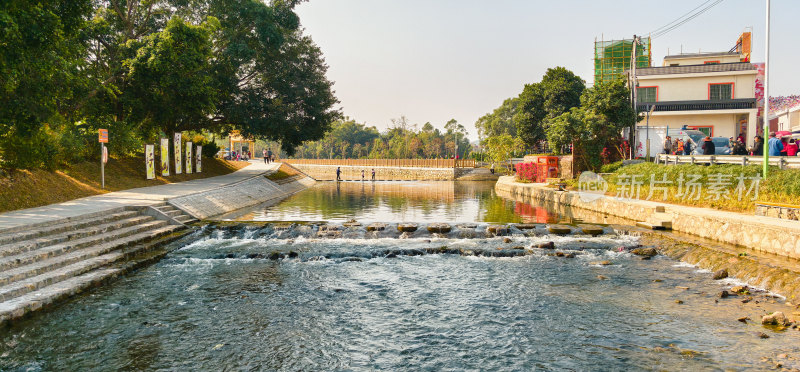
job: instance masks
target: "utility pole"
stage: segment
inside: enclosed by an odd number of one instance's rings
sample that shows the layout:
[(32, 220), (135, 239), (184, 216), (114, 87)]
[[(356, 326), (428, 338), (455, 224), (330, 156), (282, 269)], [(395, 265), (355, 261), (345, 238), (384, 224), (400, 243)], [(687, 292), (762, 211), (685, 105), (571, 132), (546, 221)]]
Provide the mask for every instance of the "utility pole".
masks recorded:
[[(637, 46), (639, 42), (637, 35), (633, 35), (632, 50), (631, 64), (632, 78), (632, 82), (631, 86), (633, 98), (633, 109), (638, 119), (637, 98), (637, 93), (638, 82), (636, 76), (636, 58)], [(629, 147), (630, 159), (634, 159), (634, 149), (635, 133), (636, 123), (634, 123), (631, 128), (631, 131), (629, 137)]]
[[(766, 0), (766, 33), (765, 56), (765, 63), (764, 72), (765, 76), (764, 85), (764, 112), (763, 133), (763, 137), (765, 141), (769, 138), (769, 116), (770, 110), (769, 103), (769, 65), (770, 29), (770, 0)], [(766, 141), (763, 145), (763, 177), (766, 181), (768, 174), (768, 164), (769, 154)]]

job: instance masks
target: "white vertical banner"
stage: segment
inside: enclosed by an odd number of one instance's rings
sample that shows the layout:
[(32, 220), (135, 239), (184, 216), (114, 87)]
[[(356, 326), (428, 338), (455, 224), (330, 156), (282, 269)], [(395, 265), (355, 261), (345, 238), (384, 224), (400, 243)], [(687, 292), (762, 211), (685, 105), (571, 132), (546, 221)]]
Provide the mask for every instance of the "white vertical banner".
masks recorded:
[(160, 138), (160, 157), (161, 171), (161, 175), (165, 177), (170, 175), (169, 166), (170, 161), (169, 156), (169, 138)]
[(182, 158), (181, 137), (181, 133), (174, 133), (174, 145), (175, 167), (175, 174), (182, 174)]
[(154, 145), (145, 145), (146, 175), (146, 179), (150, 180), (151, 179), (155, 179), (155, 166), (154, 149)]
[(192, 164), (193, 160), (192, 153), (192, 142), (186, 142), (186, 148), (185, 150), (186, 152), (185, 157), (186, 167), (185, 171), (187, 175), (192, 173)]
[(195, 170), (198, 174), (202, 172), (202, 164), (201, 160), (202, 156), (202, 146), (197, 146), (196, 151), (195, 158), (196, 156), (196, 165)]

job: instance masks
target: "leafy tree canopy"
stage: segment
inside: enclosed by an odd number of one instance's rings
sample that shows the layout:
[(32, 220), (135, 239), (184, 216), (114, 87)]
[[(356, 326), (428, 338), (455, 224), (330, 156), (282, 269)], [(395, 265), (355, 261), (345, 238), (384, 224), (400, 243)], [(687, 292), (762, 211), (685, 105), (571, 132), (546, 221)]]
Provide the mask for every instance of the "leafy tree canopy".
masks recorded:
[(548, 125), (547, 120), (554, 118), (580, 105), (580, 97), (585, 88), (585, 82), (570, 71), (563, 67), (549, 68), (540, 82), (526, 85), (518, 98), (518, 106), (514, 117), (517, 133), (529, 147), (546, 138), (545, 131)]

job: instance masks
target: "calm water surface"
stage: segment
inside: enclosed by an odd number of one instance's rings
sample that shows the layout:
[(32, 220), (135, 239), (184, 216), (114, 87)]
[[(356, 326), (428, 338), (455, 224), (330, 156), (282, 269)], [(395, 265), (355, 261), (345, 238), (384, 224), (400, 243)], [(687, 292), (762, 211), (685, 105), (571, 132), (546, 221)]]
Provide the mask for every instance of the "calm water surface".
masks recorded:
[[(94, 370), (642, 370), (758, 370), (772, 367), (760, 359), (782, 353), (799, 354), (800, 336), (796, 330), (777, 332), (736, 321), (744, 306), (738, 300), (716, 300), (716, 293), (731, 282), (711, 281), (708, 273), (661, 256), (645, 262), (621, 249), (637, 245), (635, 237), (610, 235), (598, 237), (513, 236), (510, 244), (497, 237), (465, 239), (421, 237), (368, 239), (363, 233), (340, 239), (314, 239), (311, 225), (280, 229), (269, 226), (227, 229), (207, 227), (176, 244), (179, 248), (160, 262), (0, 332), (0, 370), (63, 371)], [(265, 220), (410, 221), (544, 222), (558, 218), (538, 209), (497, 198), (489, 185), (441, 183), (430, 189), (415, 183), (363, 185), (352, 183), (319, 185), (269, 209), (258, 209), (238, 217)], [(559, 251), (577, 253), (575, 259), (549, 256), (547, 250), (535, 250), (531, 255), (512, 258), (490, 258), (443, 254), (384, 256), (385, 250), (434, 248), (493, 249), (536, 244), (554, 240)], [(277, 261), (263, 258), (271, 252), (295, 252), (298, 256)], [(753, 334), (761, 330), (771, 335), (767, 340)], [(598, 266), (600, 260), (610, 260), (614, 265)]]

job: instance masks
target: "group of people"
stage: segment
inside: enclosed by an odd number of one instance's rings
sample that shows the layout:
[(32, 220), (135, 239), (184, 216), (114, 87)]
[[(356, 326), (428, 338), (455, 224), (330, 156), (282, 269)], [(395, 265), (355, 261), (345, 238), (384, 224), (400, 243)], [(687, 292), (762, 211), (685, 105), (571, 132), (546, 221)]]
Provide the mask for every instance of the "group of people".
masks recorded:
[(251, 157), (251, 153), (248, 151), (235, 151), (235, 150), (230, 153), (230, 160), (243, 161), (248, 161)]
[(680, 138), (673, 140), (671, 136), (667, 136), (663, 144), (663, 149), (665, 154), (676, 155), (691, 155), (693, 150), (695, 149), (697, 145), (691, 138), (687, 136), (685, 140)]
[[(341, 181), (341, 167), (337, 167), (336, 172), (336, 181)], [(371, 171), (371, 181), (375, 181), (376, 176), (376, 172), (374, 168), (372, 168)], [(365, 170), (361, 169), (361, 181), (365, 181), (366, 179), (365, 180), (366, 173), (365, 175)]]
[(265, 164), (269, 164), (270, 162), (274, 162), (274, 158), (271, 149), (263, 149), (262, 152)]
[[(782, 139), (777, 137), (776, 133), (772, 132), (767, 143), (768, 156), (797, 156), (800, 144), (794, 139)], [(754, 145), (749, 148), (746, 148), (744, 134), (740, 134), (736, 139), (730, 137), (728, 145), (731, 150), (731, 155), (740, 155), (763, 156), (765, 143), (762, 136), (755, 136), (754, 141)], [(665, 154), (679, 155), (691, 155), (697, 145), (690, 137), (680, 138), (674, 140), (668, 135), (663, 144), (663, 149)], [(706, 136), (702, 142), (701, 147), (703, 155), (715, 155), (716, 151), (716, 146), (710, 136)]]

